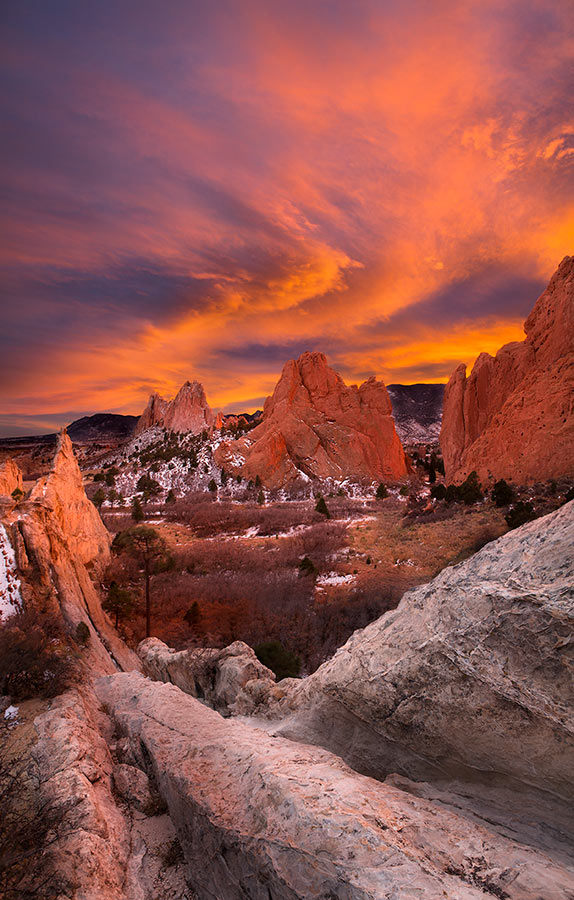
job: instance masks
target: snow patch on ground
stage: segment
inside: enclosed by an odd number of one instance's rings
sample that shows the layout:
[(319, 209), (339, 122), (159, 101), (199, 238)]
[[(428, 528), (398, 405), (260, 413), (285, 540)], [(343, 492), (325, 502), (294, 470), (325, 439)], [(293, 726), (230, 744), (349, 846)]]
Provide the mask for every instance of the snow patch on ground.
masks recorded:
[(335, 586), (350, 585), (356, 580), (356, 576), (352, 574), (343, 575), (334, 571), (318, 577), (316, 583), (317, 588), (321, 588), (329, 586)]
[(0, 524), (0, 618), (5, 620), (22, 609), (21, 584), (16, 574), (16, 563), (14, 551), (10, 543), (5, 527)]

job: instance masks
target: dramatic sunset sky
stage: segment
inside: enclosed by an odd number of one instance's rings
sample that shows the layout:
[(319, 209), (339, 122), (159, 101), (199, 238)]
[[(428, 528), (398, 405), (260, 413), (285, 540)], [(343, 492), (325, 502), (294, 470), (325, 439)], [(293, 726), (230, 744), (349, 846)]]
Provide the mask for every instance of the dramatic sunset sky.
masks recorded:
[(387, 382), (445, 381), (458, 363), (522, 337), (522, 322), (562, 257), (574, 252), (574, 2), (568, 0), (299, 0), (4, 0), (1, 15), (2, 119), (2, 306), (0, 336), (0, 434), (38, 433), (96, 411), (139, 413), (153, 389), (171, 397), (186, 378), (203, 381), (212, 406), (230, 411), (260, 407), (286, 360), (307, 349), (321, 349), (349, 383), (376, 374)]

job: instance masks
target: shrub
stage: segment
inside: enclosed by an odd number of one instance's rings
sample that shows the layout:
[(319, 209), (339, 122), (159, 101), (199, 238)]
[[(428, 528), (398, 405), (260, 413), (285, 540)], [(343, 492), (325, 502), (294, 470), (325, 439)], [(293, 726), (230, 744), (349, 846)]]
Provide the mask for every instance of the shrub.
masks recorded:
[(317, 574), (317, 570), (311, 559), (307, 556), (305, 556), (299, 565), (300, 574), (304, 576), (313, 575)]
[(24, 492), (18, 487), (13, 490), (11, 495), (17, 504), (18, 503), (25, 497)]
[(92, 501), (96, 506), (99, 509), (105, 500), (106, 496), (102, 488), (98, 488), (93, 497)]
[(170, 489), (167, 494), (166, 499), (166, 503), (175, 503), (176, 499), (177, 499), (175, 493), (173, 489)]
[(476, 471), (472, 471), (464, 482), (460, 485), (459, 489), (460, 501), (465, 503), (466, 505), (470, 505), (481, 500), (483, 498), (483, 494), (480, 483), (478, 479), (478, 475)]
[(61, 693), (77, 680), (79, 674), (76, 659), (61, 623), (52, 616), (43, 615), (32, 609), (15, 614), (0, 626), (0, 693), (10, 695), (16, 702), (36, 697), (49, 698)]
[(208, 484), (208, 488), (210, 492), (215, 493), (217, 490), (217, 483), (216, 483), (214, 478), (212, 478)]
[(483, 495), (476, 471), (473, 471), (461, 485), (449, 484), (446, 489), (444, 497), (447, 503), (453, 502), (464, 503), (467, 505), (471, 505), (482, 499)]
[(378, 487), (376, 491), (376, 499), (385, 499), (388, 495), (388, 491), (384, 483), (382, 481)]
[(197, 628), (201, 622), (202, 616), (200, 607), (198, 602), (195, 600), (183, 616), (184, 621), (193, 629)]
[(409, 492), (409, 488), (408, 485), (402, 485), (399, 492), (401, 496), (408, 496)]
[(107, 597), (102, 604), (102, 609), (115, 617), (115, 626), (117, 629), (120, 619), (127, 619), (132, 615), (134, 607), (134, 599), (131, 593), (127, 590), (121, 587), (116, 581), (112, 581), (109, 588)]
[(446, 487), (443, 483), (439, 483), (433, 485), (430, 490), (430, 496), (438, 500), (442, 500), (445, 499), (447, 491)]
[(326, 504), (324, 497), (320, 496), (314, 510), (329, 519), (331, 516)]
[(161, 493), (161, 485), (154, 479), (147, 473), (140, 477), (135, 488), (142, 493), (145, 501)]
[(144, 513), (142, 507), (141, 502), (138, 497), (134, 497), (132, 502), (131, 517), (134, 522), (140, 522), (144, 520)]
[(574, 500), (574, 486), (571, 486), (565, 495), (565, 502), (570, 502), (568, 501)]
[(492, 499), (497, 507), (501, 507), (509, 505), (514, 498), (514, 489), (503, 479), (501, 479), (495, 483), (492, 490)]
[(532, 503), (523, 501), (518, 501), (509, 511), (505, 518), (506, 521), (510, 529), (516, 528), (530, 521), (534, 520), (537, 516), (536, 512)]
[(280, 641), (271, 641), (260, 644), (253, 649), (260, 662), (275, 673), (277, 680), (289, 677), (298, 677), (301, 669), (301, 664), (298, 656), (283, 646)]
[(85, 622), (81, 621), (76, 627), (75, 634), (76, 643), (77, 643), (81, 646), (87, 646), (90, 640), (90, 632), (88, 627)]

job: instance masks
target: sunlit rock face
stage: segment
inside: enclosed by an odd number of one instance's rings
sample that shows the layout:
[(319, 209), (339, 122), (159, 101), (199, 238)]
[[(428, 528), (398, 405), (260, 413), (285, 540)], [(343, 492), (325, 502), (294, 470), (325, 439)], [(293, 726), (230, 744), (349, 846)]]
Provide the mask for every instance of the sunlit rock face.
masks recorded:
[(440, 440), (448, 481), (462, 481), (474, 469), (482, 481), (503, 478), (520, 483), (574, 475), (574, 257), (565, 257), (525, 323), (526, 340), (502, 346), (494, 358), (485, 352), (478, 357), (467, 379), (465, 365), (457, 367), (446, 387)]
[(8, 458), (4, 462), (0, 464), (0, 495), (11, 495), (13, 491), (17, 489), (22, 490), (23, 484), (22, 473), (18, 466), (13, 460)]
[(253, 480), (258, 476), (264, 486), (271, 488), (287, 486), (300, 478), (372, 480), (399, 479), (408, 474), (408, 466), (402, 446), (395, 430), (390, 399), (384, 384), (373, 377), (359, 386), (347, 386), (336, 372), (329, 366), (323, 353), (304, 353), (300, 358), (286, 363), (272, 396), (266, 400), (262, 422), (247, 437), (221, 445), (216, 452), (216, 462), (227, 470)]
[(172, 401), (166, 401), (156, 393), (151, 395), (147, 406), (137, 424), (135, 434), (138, 434), (154, 426), (160, 426), (165, 428), (169, 431), (198, 433), (215, 424), (216, 418), (207, 401), (203, 386), (197, 381), (192, 382), (186, 381)]
[(13, 502), (0, 516), (14, 552), (15, 571), (21, 583), (23, 606), (34, 605), (62, 618), (72, 630), (81, 622), (89, 628), (90, 637), (84, 659), (96, 671), (114, 671), (119, 665), (125, 668), (139, 668), (137, 658), (122, 642), (102, 611), (98, 592), (95, 585), (110, 559), (110, 537), (94, 504), (89, 501), (84, 490), (81, 473), (68, 434), (64, 431), (60, 434), (51, 472), (37, 481), (28, 499), (15, 506)]

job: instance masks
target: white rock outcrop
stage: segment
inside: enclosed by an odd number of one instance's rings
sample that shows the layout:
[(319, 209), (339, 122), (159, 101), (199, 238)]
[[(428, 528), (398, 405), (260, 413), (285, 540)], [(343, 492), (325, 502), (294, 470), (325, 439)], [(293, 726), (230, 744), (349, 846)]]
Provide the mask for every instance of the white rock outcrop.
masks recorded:
[[(504, 535), (461, 564), (444, 569), (432, 582), (407, 592), (398, 607), (353, 636), (312, 676), (290, 686), (282, 703), (267, 704), (272, 715), (284, 716), (296, 710), (281, 727), (292, 738), (320, 743), (342, 755), (355, 768), (380, 778), (395, 770), (413, 778), (427, 778), (430, 771), (450, 777), (471, 777), (471, 773), (496, 773), (574, 799), (574, 500), (551, 514)], [(264, 712), (265, 697), (255, 697), (253, 711)], [(248, 697), (242, 695), (242, 711), (249, 712)]]
[(384, 783), (357, 774), (330, 752), (272, 735), (250, 723), (224, 718), (171, 684), (153, 683), (134, 673), (103, 677), (95, 688), (143, 766), (147, 764), (166, 803), (184, 849), (190, 883), (202, 900), (357, 900), (483, 900), (491, 896), (513, 900), (566, 900), (574, 889), (574, 866), (537, 845), (529, 845), (517, 824), (513, 834), (464, 807), (464, 799), (399, 777)]
[(210, 648), (178, 651), (173, 650), (157, 638), (148, 638), (141, 642), (137, 650), (144, 673), (154, 680), (173, 683), (192, 696), (203, 700), (222, 713), (232, 711), (238, 696), (248, 683), (262, 681), (266, 684), (274, 684), (275, 674), (262, 664), (248, 645), (238, 640), (222, 650)]

